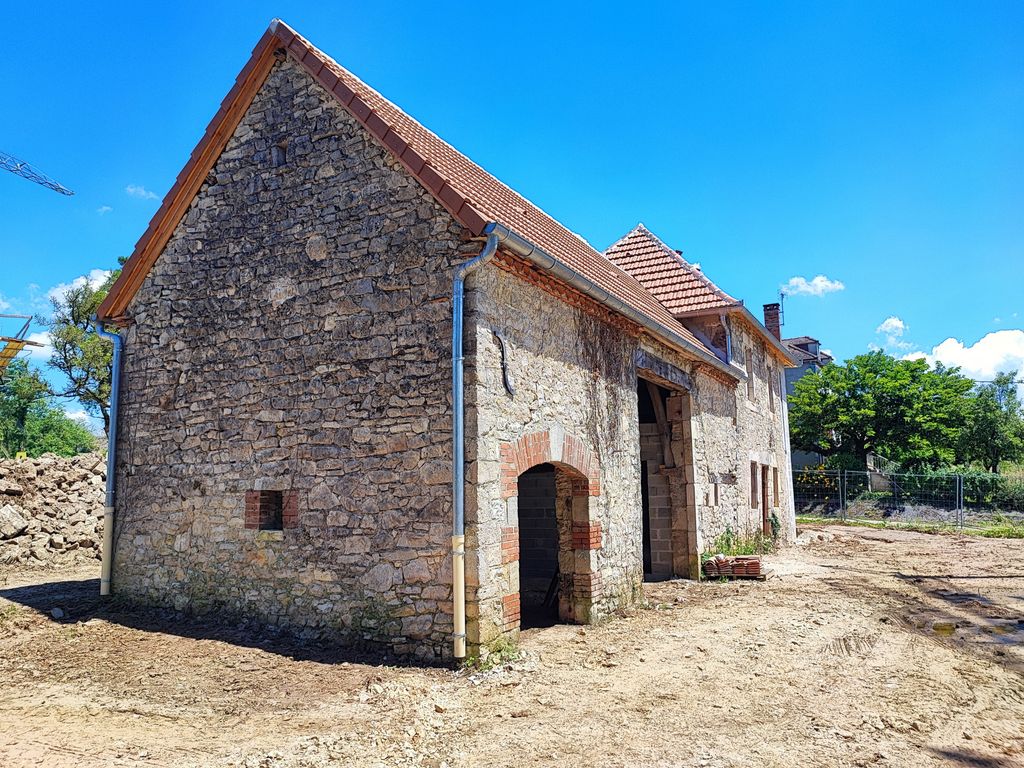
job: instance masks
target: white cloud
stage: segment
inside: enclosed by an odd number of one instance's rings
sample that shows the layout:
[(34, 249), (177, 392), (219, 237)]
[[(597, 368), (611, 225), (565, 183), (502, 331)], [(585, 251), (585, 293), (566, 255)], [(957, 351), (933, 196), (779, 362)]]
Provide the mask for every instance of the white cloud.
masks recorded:
[(875, 334), (885, 334), (889, 336), (898, 337), (902, 336), (908, 327), (902, 319), (896, 316), (888, 316), (876, 329)]
[(93, 269), (88, 274), (77, 277), (68, 283), (61, 283), (54, 286), (47, 291), (47, 297), (52, 300), (61, 300), (70, 290), (82, 287), (87, 284), (94, 290), (102, 286), (111, 274), (111, 270), (97, 269)]
[(112, 207), (107, 205), (103, 205), (97, 209), (97, 213), (102, 216), (113, 211)]
[[(912, 349), (914, 345), (912, 343), (902, 340), (902, 337), (909, 327), (902, 319), (897, 316), (888, 316), (875, 330), (876, 335), (885, 335), (884, 346), (885, 350), (890, 350), (903, 351)], [(878, 345), (869, 345), (869, 348), (875, 349), (879, 349)]]
[(787, 295), (808, 295), (820, 297), (828, 293), (841, 291), (845, 289), (845, 285), (840, 281), (831, 279), (822, 274), (820, 274), (809, 280), (802, 276), (793, 276), (779, 288)]
[(992, 381), (997, 373), (1012, 370), (1024, 373), (1024, 329), (1006, 329), (989, 333), (970, 346), (955, 338), (948, 338), (933, 348), (930, 353), (916, 351), (904, 356), (908, 359), (925, 359), (932, 365), (939, 361), (947, 366), (959, 366), (965, 375), (978, 380)]
[(129, 196), (141, 199), (153, 200), (157, 199), (157, 195), (141, 185), (129, 184), (125, 189), (125, 191)]
[(83, 409), (77, 409), (73, 410), (65, 409), (66, 415), (73, 420), (83, 423), (89, 422), (90, 418), (89, 414)]
[(28, 346), (25, 348), (31, 358), (41, 362), (48, 361), (53, 351), (50, 335), (48, 331), (30, 333), (25, 337), (28, 341), (37, 343), (43, 345), (39, 347), (33, 346)]
[(5, 312), (10, 309), (12, 306), (9, 301), (6, 300), (2, 294), (0, 294), (0, 312)]

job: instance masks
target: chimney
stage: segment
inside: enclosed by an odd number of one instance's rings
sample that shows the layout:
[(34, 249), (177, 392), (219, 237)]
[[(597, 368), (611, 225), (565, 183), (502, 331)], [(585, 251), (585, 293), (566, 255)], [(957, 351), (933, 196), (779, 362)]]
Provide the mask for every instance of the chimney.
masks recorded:
[(777, 338), (781, 339), (780, 303), (763, 304), (764, 326)]

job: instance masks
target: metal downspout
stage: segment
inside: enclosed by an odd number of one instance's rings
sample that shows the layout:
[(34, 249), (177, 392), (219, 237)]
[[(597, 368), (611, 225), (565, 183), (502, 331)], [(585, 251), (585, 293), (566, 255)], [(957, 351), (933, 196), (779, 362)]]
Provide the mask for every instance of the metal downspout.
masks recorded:
[(464, 345), (463, 341), (464, 287), (468, 275), (485, 265), (496, 256), (499, 240), (498, 235), (490, 233), (480, 255), (456, 267), (453, 282), (452, 308), (453, 316), (452, 343), (453, 369), (453, 463), (452, 467), (453, 487), (453, 532), (452, 536), (453, 598), (453, 631), (454, 657), (458, 659), (466, 657), (465, 578), (465, 494), (464, 394)]
[(92, 322), (99, 335), (110, 340), (113, 344), (113, 349), (108, 437), (108, 448), (106, 474), (106, 488), (103, 523), (103, 535), (101, 561), (100, 595), (105, 596), (110, 594), (110, 585), (112, 569), (114, 517), (116, 451), (117, 439), (121, 360), (123, 341), (119, 334), (106, 331), (98, 320), (93, 316)]

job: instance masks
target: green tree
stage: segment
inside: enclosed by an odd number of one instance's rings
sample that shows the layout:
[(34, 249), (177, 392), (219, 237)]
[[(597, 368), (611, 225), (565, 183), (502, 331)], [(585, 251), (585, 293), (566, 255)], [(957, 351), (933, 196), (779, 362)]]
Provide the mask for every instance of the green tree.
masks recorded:
[(1001, 462), (1013, 462), (1024, 458), (1024, 409), (1020, 400), (1016, 382), (1017, 370), (998, 374), (993, 382), (978, 385), (971, 399), (967, 414), (967, 422), (962, 434), (961, 455), (966, 461), (980, 463), (988, 472), (998, 473)]
[(881, 454), (908, 468), (942, 465), (955, 460), (973, 383), (956, 369), (939, 366), (932, 370), (924, 360), (898, 360), (880, 351), (856, 356), (843, 365), (832, 364), (799, 379), (790, 400), (791, 439), (794, 448), (819, 453), (829, 457), (842, 456), (864, 466), (868, 452)]
[(76, 399), (90, 415), (102, 417), (105, 432), (109, 432), (109, 408), (112, 366), (112, 344), (94, 332), (91, 320), (121, 270), (115, 270), (101, 286), (95, 288), (87, 281), (70, 289), (63, 295), (52, 299), (53, 310), (51, 317), (41, 316), (36, 320), (48, 328), (53, 349), (49, 365), (64, 375), (69, 384), (52, 392), (56, 396)]
[(65, 456), (72, 456), (80, 453), (97, 450), (99, 446), (99, 439), (82, 424), (71, 418), (61, 409), (46, 401), (36, 401), (29, 410), (26, 421), (26, 451), (31, 456), (36, 456), (46, 453), (54, 453)]
[(96, 449), (96, 437), (83, 425), (70, 418), (65, 412), (51, 402), (47, 385), (37, 370), (30, 368), (25, 360), (16, 360), (10, 364), (0, 378), (0, 456), (11, 457), (22, 451), (33, 457), (50, 452), (68, 456)]
[(48, 392), (48, 386), (37, 371), (30, 369), (25, 360), (15, 360), (9, 364), (0, 376), (0, 447), (6, 456), (14, 456), (17, 452), (27, 450), (27, 429), (28, 415), (34, 404), (44, 400)]

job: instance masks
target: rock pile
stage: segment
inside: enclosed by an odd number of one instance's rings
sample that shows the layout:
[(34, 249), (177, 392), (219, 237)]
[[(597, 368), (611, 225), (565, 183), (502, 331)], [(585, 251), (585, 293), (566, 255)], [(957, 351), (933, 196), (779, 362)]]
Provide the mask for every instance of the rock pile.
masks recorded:
[(75, 558), (98, 559), (100, 555), (105, 479), (105, 461), (98, 454), (84, 454), (71, 458), (47, 454), (34, 459), (0, 461), (0, 566), (58, 564)]

